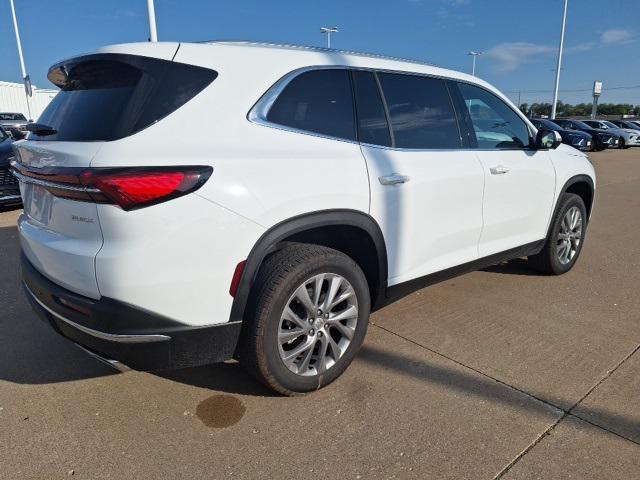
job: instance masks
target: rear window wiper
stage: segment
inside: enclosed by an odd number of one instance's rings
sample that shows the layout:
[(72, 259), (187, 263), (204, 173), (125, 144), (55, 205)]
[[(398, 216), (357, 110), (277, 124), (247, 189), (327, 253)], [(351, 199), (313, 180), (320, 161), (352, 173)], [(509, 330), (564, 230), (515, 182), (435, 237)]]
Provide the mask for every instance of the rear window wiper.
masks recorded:
[(25, 127), (27, 131), (34, 133), (39, 136), (47, 136), (52, 135), (57, 133), (57, 130), (50, 126), (44, 124), (36, 123), (28, 123)]

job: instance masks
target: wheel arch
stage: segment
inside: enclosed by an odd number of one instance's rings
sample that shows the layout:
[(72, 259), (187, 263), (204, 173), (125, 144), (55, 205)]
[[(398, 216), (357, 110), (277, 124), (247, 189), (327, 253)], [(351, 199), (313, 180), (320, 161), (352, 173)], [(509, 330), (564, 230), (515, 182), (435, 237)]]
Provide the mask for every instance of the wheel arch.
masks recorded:
[[(271, 254), (289, 244), (297, 242), (321, 245), (336, 249), (346, 254), (359, 264), (366, 276), (369, 284), (373, 308), (383, 300), (387, 288), (388, 269), (386, 247), (381, 229), (372, 217), (360, 211), (343, 209), (317, 211), (297, 216), (279, 223), (267, 230), (257, 241), (248, 255), (242, 276), (231, 308), (230, 321), (242, 321), (257, 274), (264, 260)], [(375, 258), (370, 257), (374, 254)]]
[(584, 201), (587, 212), (587, 218), (590, 218), (594, 199), (595, 190), (594, 181), (590, 176), (582, 174), (571, 177), (564, 185), (556, 203), (556, 209), (559, 202), (560, 196), (565, 193), (573, 193), (579, 195)]

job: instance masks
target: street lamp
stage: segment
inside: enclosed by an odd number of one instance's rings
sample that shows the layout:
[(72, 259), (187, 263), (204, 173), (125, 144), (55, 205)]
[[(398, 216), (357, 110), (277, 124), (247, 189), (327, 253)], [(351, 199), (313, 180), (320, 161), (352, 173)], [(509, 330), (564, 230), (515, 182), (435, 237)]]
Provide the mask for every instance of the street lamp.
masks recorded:
[(327, 48), (331, 48), (331, 33), (337, 33), (339, 32), (338, 27), (320, 27), (320, 32), (327, 35)]
[(15, 9), (14, 1), (10, 0), (10, 4), (18, 51), (21, 68), (25, 90), (27, 108), (29, 120), (32, 121), (31, 116), (31, 108), (30, 104), (29, 99), (32, 95), (32, 88), (30, 78), (26, 71), (21, 42)]
[(149, 42), (158, 42), (157, 32), (156, 19), (155, 13), (154, 0), (147, 0), (147, 5), (149, 25)]
[(556, 115), (556, 111), (558, 99), (559, 87), (560, 79), (560, 75), (562, 67), (562, 60), (564, 39), (568, 4), (568, 0), (564, 0), (564, 8), (560, 40), (557, 63), (555, 84), (551, 115), (551, 119), (555, 119)]
[(482, 52), (471, 51), (466, 55), (471, 56), (472, 56), (473, 59), (472, 64), (472, 75), (475, 76), (476, 62), (476, 57), (481, 55), (484, 53)]

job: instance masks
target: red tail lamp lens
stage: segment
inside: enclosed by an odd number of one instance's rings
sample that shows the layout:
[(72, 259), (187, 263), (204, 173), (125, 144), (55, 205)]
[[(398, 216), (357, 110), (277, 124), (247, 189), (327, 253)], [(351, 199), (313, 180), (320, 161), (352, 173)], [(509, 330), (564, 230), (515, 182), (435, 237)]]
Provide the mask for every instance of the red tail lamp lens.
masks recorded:
[(161, 171), (138, 171), (134, 169), (117, 172), (101, 171), (97, 169), (84, 172), (81, 176), (82, 183), (91, 188), (98, 189), (100, 193), (94, 194), (95, 201), (103, 203), (115, 203), (125, 210), (130, 210), (154, 204), (180, 196), (195, 190), (203, 184), (211, 173), (211, 169), (197, 171), (189, 170)]
[(10, 167), (27, 181), (37, 182), (55, 196), (78, 201), (93, 202), (119, 205), (123, 210), (131, 210), (155, 204), (193, 192), (202, 186), (212, 174), (213, 168), (209, 166), (131, 167), (108, 168), (54, 167), (39, 168), (27, 167), (13, 160)]

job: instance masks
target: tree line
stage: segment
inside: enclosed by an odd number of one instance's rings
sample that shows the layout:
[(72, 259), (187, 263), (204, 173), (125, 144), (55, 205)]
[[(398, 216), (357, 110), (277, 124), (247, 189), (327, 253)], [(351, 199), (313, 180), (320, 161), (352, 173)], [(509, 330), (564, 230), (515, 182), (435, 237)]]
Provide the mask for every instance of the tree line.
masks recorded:
[[(640, 105), (604, 103), (598, 105), (598, 115), (615, 115), (619, 116), (626, 115), (631, 115), (640, 116)], [(590, 116), (592, 109), (592, 103), (582, 103), (574, 105), (564, 103), (559, 101), (557, 105), (557, 111), (556, 116), (561, 117)], [(528, 116), (550, 116), (552, 108), (551, 103), (524, 103), (520, 105), (520, 110)]]

